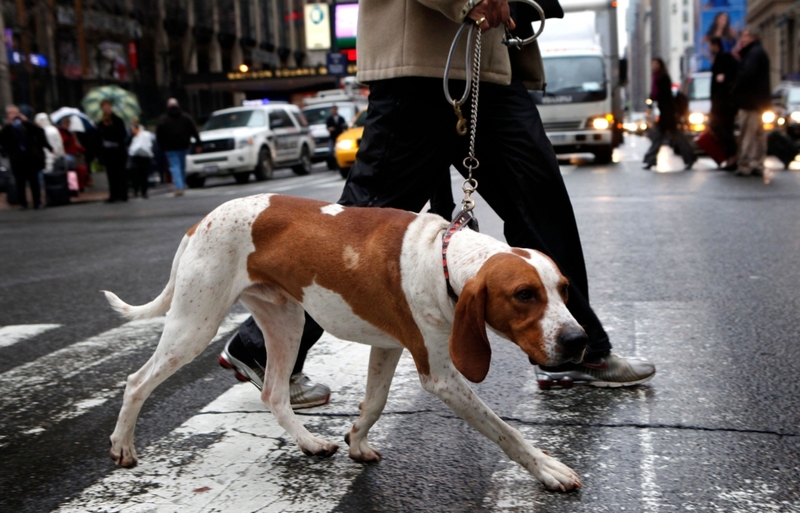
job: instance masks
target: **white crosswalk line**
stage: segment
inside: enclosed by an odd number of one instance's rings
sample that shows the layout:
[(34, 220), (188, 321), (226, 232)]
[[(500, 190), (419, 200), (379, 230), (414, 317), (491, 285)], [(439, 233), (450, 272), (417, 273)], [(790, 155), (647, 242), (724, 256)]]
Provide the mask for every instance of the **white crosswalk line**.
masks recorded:
[[(236, 385), (205, 407), (201, 412), (168, 435), (139, 453), (139, 466), (133, 469), (118, 469), (61, 507), (58, 512), (117, 511), (128, 513), (141, 512), (213, 512), (217, 511), (286, 512), (320, 512), (332, 510), (364, 468), (348, 458), (346, 445), (342, 443), (342, 435), (347, 432), (358, 413), (358, 404), (363, 398), (370, 348), (364, 345), (341, 341), (326, 334), (315, 346), (304, 370), (307, 375), (330, 386), (333, 393), (330, 405), (302, 411), (316, 415), (300, 417), (313, 433), (340, 443), (340, 451), (331, 459), (306, 458), (264, 406), (255, 388), (249, 384)], [(422, 392), (412, 359), (405, 353), (398, 366), (387, 410), (394, 408)], [(384, 415), (369, 436), (376, 448), (382, 444), (381, 433), (391, 429), (393, 418)], [(286, 464), (295, 465), (300, 459), (315, 470), (295, 474)], [(204, 437), (213, 439), (213, 443), (198, 451), (196, 444)], [(297, 493), (301, 481), (303, 493)]]
[(0, 327), (0, 347), (7, 347), (19, 342), (36, 336), (43, 333), (61, 326), (60, 324), (27, 324), (23, 325), (12, 325)]
[[(97, 389), (89, 390), (79, 389), (77, 393), (64, 394), (63, 389), (66, 381), (77, 375), (124, 358), (143, 348), (156, 346), (164, 325), (165, 317), (130, 322), (81, 342), (76, 343), (0, 374), (0, 411), (6, 412), (6, 420), (0, 428), (0, 441), (13, 433), (38, 434), (65, 420), (75, 418), (104, 403), (123, 392), (125, 376), (108, 376), (109, 382), (96, 384)], [(215, 339), (217, 340), (237, 327), (249, 314), (229, 314), (222, 324)], [(46, 397), (48, 401), (48, 415), (30, 415)], [(13, 427), (8, 427), (9, 419), (14, 419)], [(138, 369), (130, 368), (126, 374)]]

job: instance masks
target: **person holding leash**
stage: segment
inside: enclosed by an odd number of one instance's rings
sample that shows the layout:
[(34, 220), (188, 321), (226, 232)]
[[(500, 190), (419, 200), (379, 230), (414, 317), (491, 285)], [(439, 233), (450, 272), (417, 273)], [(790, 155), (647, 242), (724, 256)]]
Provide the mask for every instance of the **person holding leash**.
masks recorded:
[[(506, 23), (516, 37), (528, 37), (532, 32), (533, 11), (517, 6), (513, 20), (508, 0), (361, 0), (358, 24), (359, 82), (367, 83), (370, 89), (368, 113), (361, 145), (339, 201), (344, 206), (390, 207), (419, 212), (429, 200), (452, 164), (465, 177), (468, 172), (463, 163), (471, 140), (455, 131), (459, 117), (443, 96), (442, 84), (450, 45), (465, 19), (473, 20), (485, 32), (482, 36), (476, 152), (481, 164), (471, 173), (479, 183), (479, 193), (504, 222), (505, 240), (513, 246), (537, 249), (550, 256), (570, 280), (568, 308), (588, 334), (589, 344), (582, 364), (571, 363), (555, 368), (536, 368), (540, 383), (573, 382), (597, 386), (627, 386), (646, 382), (655, 375), (655, 365), (648, 361), (624, 358), (612, 352), (609, 337), (590, 305), (587, 274), (577, 226), (571, 203), (554, 153), (529, 90), (541, 90), (544, 85), (543, 63), (536, 43), (513, 49), (503, 44), (504, 31), (496, 28)], [(242, 374), (260, 366), (255, 359), (265, 357), (263, 342), (249, 359), (233, 337), (220, 356), (227, 359), (234, 350), (243, 357), (233, 364)], [(465, 47), (457, 46), (449, 81), (454, 97), (466, 89)], [(306, 333), (322, 331), (307, 315)], [(425, 123), (419, 123), (420, 113), (425, 113)]]

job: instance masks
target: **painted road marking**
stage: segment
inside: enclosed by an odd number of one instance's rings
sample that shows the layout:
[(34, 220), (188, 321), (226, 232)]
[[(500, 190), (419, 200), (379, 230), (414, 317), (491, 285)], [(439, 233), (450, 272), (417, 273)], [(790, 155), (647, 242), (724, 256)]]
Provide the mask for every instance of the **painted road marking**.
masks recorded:
[[(0, 441), (17, 434), (37, 435), (65, 420), (78, 417), (123, 393), (125, 375), (136, 370), (132, 368), (117, 376), (104, 374), (101, 367), (124, 358), (143, 348), (157, 345), (165, 320), (164, 316), (152, 319), (133, 321), (80, 342), (76, 343), (0, 374), (0, 411), (4, 412), (4, 421), (0, 429)], [(95, 383), (96, 389), (87, 391), (84, 386), (70, 387), (70, 379), (81, 373), (95, 372), (110, 381), (103, 383)], [(236, 328), (249, 314), (238, 313), (229, 315), (222, 324), (214, 340), (218, 340)], [(30, 415), (43, 404), (47, 404), (47, 415)]]
[(23, 325), (13, 325), (0, 327), (0, 347), (7, 347), (23, 340), (29, 339), (53, 329), (60, 327), (60, 324), (27, 324)]
[[(358, 415), (358, 404), (363, 399), (370, 348), (366, 345), (341, 341), (327, 334), (314, 346), (314, 356), (307, 361), (304, 373), (331, 386), (333, 400), (329, 405), (303, 411), (301, 419), (313, 434), (337, 441), (341, 447), (336, 456), (327, 460), (307, 459), (264, 406), (256, 389), (250, 383), (235, 385), (170, 434), (139, 453), (139, 466), (133, 469), (118, 469), (61, 507), (59, 512), (112, 511), (130, 512), (213, 511), (328, 511), (335, 507), (352, 482), (365, 468), (347, 458), (347, 447), (340, 441)], [(412, 359), (404, 352), (393, 383), (386, 411), (398, 408), (422, 391)], [(370, 434), (370, 441), (378, 448), (383, 441), (380, 433), (390, 431), (395, 418), (384, 415)], [(316, 468), (314, 472), (295, 474), (285, 468), (285, 462), (303, 459)], [(203, 449), (195, 448), (204, 439), (213, 439), (212, 443)], [(298, 493), (297, 480), (303, 480), (302, 492)], [(180, 466), (174, 462), (191, 460)]]

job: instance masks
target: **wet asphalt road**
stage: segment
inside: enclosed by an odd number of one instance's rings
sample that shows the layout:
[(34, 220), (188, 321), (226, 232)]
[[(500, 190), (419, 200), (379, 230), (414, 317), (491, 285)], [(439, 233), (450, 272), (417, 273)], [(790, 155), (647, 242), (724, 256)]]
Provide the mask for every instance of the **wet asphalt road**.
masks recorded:
[[(330, 462), (358, 471), (328, 510), (342, 511), (539, 511), (543, 512), (654, 511), (800, 511), (800, 245), (800, 172), (780, 172), (771, 185), (717, 171), (704, 158), (691, 172), (644, 172), (638, 163), (644, 144), (633, 137), (614, 166), (594, 166), (589, 159), (564, 162), (564, 178), (571, 194), (583, 240), (593, 304), (606, 325), (617, 353), (647, 357), (657, 363), (658, 375), (646, 386), (622, 390), (575, 389), (539, 391), (528, 360), (510, 344), (495, 343), (491, 374), (476, 389), (485, 402), (535, 444), (574, 468), (583, 479), (583, 491), (564, 495), (545, 492), (539, 484), (431, 396), (415, 394), (380, 434), (384, 459), (378, 466), (356, 467), (341, 453)], [(270, 182), (239, 186), (223, 183), (176, 198), (164, 194), (122, 205), (89, 204), (49, 209), (43, 212), (0, 212), (0, 326), (51, 323), (62, 327), (0, 349), (0, 377), (25, 364), (40, 362), (51, 353), (123, 324), (97, 291), (111, 289), (132, 305), (149, 301), (162, 290), (181, 234), (216, 206), (235, 197), (271, 191), (335, 201), (344, 183), (320, 166), (307, 178), (282, 171)], [(107, 456), (108, 442), (120, 403), (120, 396), (42, 432), (21, 427), (46, 426), (60, 395), (93, 388), (98, 374), (124, 375), (140, 366), (153, 350), (145, 347), (85, 375), (71, 376), (68, 388), (56, 386), (24, 408), (0, 409), (0, 511), (51, 511), (115, 469)], [(144, 447), (162, 438), (235, 383), (216, 364), (221, 340), (154, 392), (137, 424), (137, 447)], [(318, 482), (327, 462), (308, 464), (301, 455), (286, 462), (285, 472), (308, 473), (308, 481)], [(479, 201), (478, 214), (483, 232), (502, 238), (501, 222)], [(330, 439), (341, 440), (341, 428), (327, 433), (323, 415), (305, 421)], [(681, 168), (679, 162), (663, 160), (659, 171)]]

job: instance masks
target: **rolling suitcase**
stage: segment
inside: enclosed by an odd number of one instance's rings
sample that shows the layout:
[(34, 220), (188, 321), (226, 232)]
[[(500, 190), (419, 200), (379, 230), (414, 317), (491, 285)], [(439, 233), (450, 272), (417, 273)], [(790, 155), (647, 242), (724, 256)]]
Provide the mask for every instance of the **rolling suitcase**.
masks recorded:
[(767, 154), (775, 156), (784, 164), (784, 167), (788, 169), (789, 164), (793, 161), (798, 153), (798, 150), (794, 142), (788, 135), (781, 131), (774, 130), (767, 135)]
[(720, 144), (718, 138), (709, 128), (699, 135), (696, 140), (696, 144), (710, 157), (720, 166), (726, 159), (726, 156), (724, 150)]
[(51, 173), (43, 173), (47, 206), (56, 206), (69, 204), (71, 196), (66, 172), (49, 172)]

